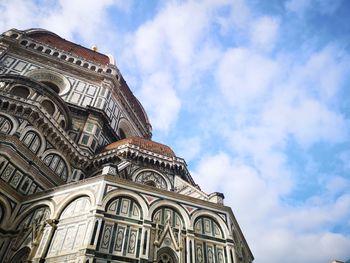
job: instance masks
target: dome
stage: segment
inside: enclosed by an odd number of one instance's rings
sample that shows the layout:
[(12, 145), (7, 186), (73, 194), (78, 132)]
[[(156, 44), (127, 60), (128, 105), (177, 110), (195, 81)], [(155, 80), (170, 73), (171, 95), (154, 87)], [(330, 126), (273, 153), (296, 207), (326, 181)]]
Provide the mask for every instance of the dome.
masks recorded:
[(175, 157), (175, 153), (173, 152), (171, 148), (166, 145), (146, 139), (139, 137), (128, 137), (128, 138), (117, 141), (110, 144), (104, 147), (105, 148), (101, 151), (107, 151), (115, 149), (123, 145), (133, 145), (139, 147), (144, 150), (150, 151), (154, 153), (163, 155), (169, 157)]
[(79, 45), (64, 39), (57, 35), (49, 31), (40, 29), (31, 29), (24, 32), (26, 36), (35, 40), (42, 43), (73, 54), (77, 56), (81, 57), (85, 59), (99, 64), (106, 65), (110, 64), (110, 60), (108, 56), (88, 48)]

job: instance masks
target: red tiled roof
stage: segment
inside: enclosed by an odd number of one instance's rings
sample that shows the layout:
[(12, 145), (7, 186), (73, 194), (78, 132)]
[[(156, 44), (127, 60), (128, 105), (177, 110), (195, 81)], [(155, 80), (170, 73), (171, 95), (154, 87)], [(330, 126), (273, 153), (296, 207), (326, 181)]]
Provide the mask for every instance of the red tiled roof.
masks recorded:
[(150, 151), (155, 153), (158, 154), (164, 155), (168, 157), (175, 157), (175, 153), (173, 152), (171, 148), (163, 144), (139, 137), (128, 137), (130, 138), (123, 139), (112, 143), (104, 147), (105, 148), (101, 151), (107, 151), (112, 150), (118, 147), (119, 146), (129, 144), (137, 146), (144, 150)]
[(55, 48), (66, 51), (83, 58), (87, 60), (106, 65), (110, 63), (108, 56), (92, 50), (76, 44), (66, 40), (56, 35), (45, 32), (36, 32), (32, 33), (29, 33), (27, 36), (37, 41)]
[(137, 99), (133, 94), (128, 85), (123, 77), (124, 76), (121, 76), (120, 81), (120, 88), (123, 92), (127, 98), (129, 102), (133, 102), (132, 106), (136, 112), (138, 117), (139, 117), (144, 124), (148, 124), (148, 120), (147, 120), (144, 112), (141, 105), (140, 104)]

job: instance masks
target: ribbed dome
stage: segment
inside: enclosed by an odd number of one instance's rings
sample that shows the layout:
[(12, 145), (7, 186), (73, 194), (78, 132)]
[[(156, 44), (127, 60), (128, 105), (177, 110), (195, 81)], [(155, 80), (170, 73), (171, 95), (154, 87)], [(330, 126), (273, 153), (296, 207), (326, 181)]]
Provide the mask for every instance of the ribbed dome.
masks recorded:
[(146, 139), (139, 137), (128, 137), (128, 138), (117, 141), (110, 144), (106, 146), (103, 150), (103, 151), (107, 151), (112, 150), (122, 145), (132, 145), (137, 146), (144, 150), (150, 151), (159, 154), (164, 155), (168, 157), (175, 157), (175, 153), (173, 152), (171, 148), (163, 144)]
[(53, 33), (46, 30), (42, 30), (38, 29), (37, 30), (31, 29), (33, 30), (27, 30), (26, 33), (27, 36), (37, 41), (51, 46), (64, 51), (69, 52), (90, 61), (105, 65), (110, 64), (110, 61), (108, 56), (93, 50), (84, 47), (64, 39)]

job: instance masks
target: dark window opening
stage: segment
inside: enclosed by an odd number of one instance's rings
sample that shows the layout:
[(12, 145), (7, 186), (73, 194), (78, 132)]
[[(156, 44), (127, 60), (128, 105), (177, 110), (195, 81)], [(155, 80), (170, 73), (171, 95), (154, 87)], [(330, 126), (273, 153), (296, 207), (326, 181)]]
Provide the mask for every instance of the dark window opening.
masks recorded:
[(120, 139), (125, 139), (126, 137), (126, 135), (122, 129), (119, 129), (119, 135)]
[(29, 95), (30, 94), (29, 89), (23, 86), (16, 86), (13, 88), (12, 89), (10, 93), (13, 95), (24, 98), (27, 98)]
[(60, 91), (59, 87), (55, 84), (51, 82), (43, 81), (42, 83), (44, 84), (53, 90), (54, 90), (58, 95)]
[(152, 187), (156, 187), (156, 183), (154, 181), (148, 180), (150, 181), (146, 181), (144, 184)]
[(42, 106), (47, 112), (48, 113), (51, 115), (55, 112), (55, 108), (54, 104), (50, 101), (49, 100), (45, 100), (42, 102)]
[(82, 141), (82, 145), (83, 144), (87, 145), (89, 140), (89, 136), (87, 135), (83, 135)]
[(60, 125), (64, 130), (65, 127), (65, 121), (63, 120), (61, 120)]

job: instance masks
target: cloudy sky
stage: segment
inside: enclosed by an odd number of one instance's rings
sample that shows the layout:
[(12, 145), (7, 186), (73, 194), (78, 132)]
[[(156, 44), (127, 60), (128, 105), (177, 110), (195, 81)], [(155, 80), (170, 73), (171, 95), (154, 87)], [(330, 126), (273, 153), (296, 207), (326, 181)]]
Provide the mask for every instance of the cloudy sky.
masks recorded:
[(350, 2), (346, 0), (229, 0), (195, 1), (59, 0), (0, 0), (0, 31), (12, 28), (25, 29), (33, 27), (42, 27), (53, 31), (65, 38), (89, 47), (96, 43), (100, 52), (113, 54), (120, 69), (133, 91), (147, 109), (153, 126), (153, 139), (170, 145), (178, 155), (186, 159), (193, 177), (205, 192), (219, 191), (225, 193), (225, 204), (232, 207), (258, 263), (314, 263), (329, 262), (333, 259), (345, 260), (350, 258), (350, 39)]

